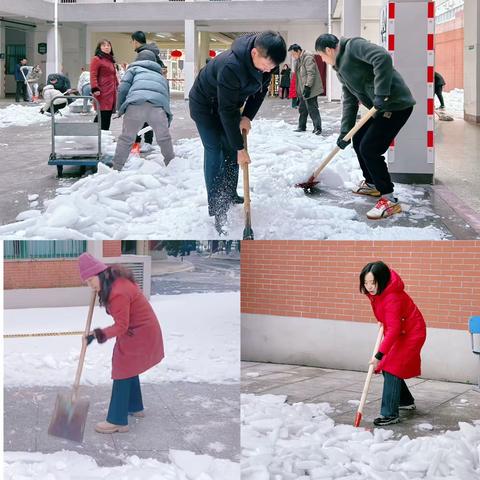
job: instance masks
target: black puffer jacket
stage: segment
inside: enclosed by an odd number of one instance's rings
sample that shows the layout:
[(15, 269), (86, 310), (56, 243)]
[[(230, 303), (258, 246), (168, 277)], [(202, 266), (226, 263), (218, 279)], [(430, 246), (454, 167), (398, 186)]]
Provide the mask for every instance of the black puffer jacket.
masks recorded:
[(190, 114), (193, 120), (208, 125), (217, 123), (219, 118), (229, 143), (233, 149), (240, 150), (244, 148), (243, 141), (239, 126), (241, 116), (240, 109), (245, 104), (242, 115), (252, 120), (258, 111), (268, 90), (271, 77), (271, 73), (263, 73), (255, 68), (251, 56), (256, 36), (255, 34), (240, 37), (234, 42), (231, 49), (222, 53), (207, 63), (199, 73), (189, 93)]
[(159, 48), (156, 44), (152, 42), (152, 43), (142, 45), (135, 50), (136, 53), (140, 53), (142, 51), (146, 50), (151, 51), (155, 54), (157, 62), (162, 68), (166, 68), (164, 63), (160, 58), (160, 52)]

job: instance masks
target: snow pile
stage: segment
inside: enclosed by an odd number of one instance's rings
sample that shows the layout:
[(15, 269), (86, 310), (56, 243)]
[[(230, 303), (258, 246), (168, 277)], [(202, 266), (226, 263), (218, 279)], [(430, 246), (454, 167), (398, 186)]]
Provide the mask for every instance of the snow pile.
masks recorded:
[(350, 480), (413, 480), (427, 478), (431, 479), (472, 480), (480, 477), (480, 420), (473, 425), (460, 422), (458, 431), (449, 431), (439, 436), (411, 439), (406, 436), (394, 441), (392, 430), (376, 429), (372, 432), (346, 425), (336, 425), (328, 415), (331, 411), (329, 404), (285, 404), (285, 396), (257, 396), (249, 394), (242, 397), (242, 480), (331, 480), (335, 479)]
[(0, 128), (8, 127), (12, 125), (19, 126), (28, 126), (34, 124), (45, 123), (52, 120), (47, 116), (39, 113), (41, 107), (40, 104), (35, 104), (34, 106), (17, 104), (12, 104), (0, 110)]
[[(464, 90), (456, 88), (448, 92), (443, 92), (444, 99), (445, 105), (445, 112), (458, 118), (464, 118)], [(437, 98), (435, 95), (436, 108), (440, 107), (440, 103)]]
[[(181, 140), (175, 145), (176, 157), (166, 168), (161, 153), (153, 153), (145, 159), (131, 156), (124, 171), (116, 172), (103, 165), (99, 166), (98, 173), (80, 180), (72, 186), (57, 189), (57, 197), (45, 203), (45, 208), (41, 215), (26, 217), (22, 212), (15, 223), (0, 227), (0, 236), (8, 238), (81, 239), (131, 238), (142, 239), (150, 238), (161, 239), (219, 238), (208, 215), (203, 173), (203, 151), (199, 138)], [(250, 170), (253, 226), (256, 238), (361, 239), (439, 239), (444, 236), (439, 229), (431, 226), (422, 228), (414, 226), (417, 219), (433, 217), (433, 213), (421, 199), (424, 192), (417, 187), (401, 186), (397, 189), (401, 202), (414, 204), (409, 213), (412, 227), (396, 226), (396, 219), (379, 222), (366, 222), (364, 212), (359, 219), (354, 209), (345, 207), (344, 203), (364, 201), (351, 194), (348, 190), (362, 178), (356, 157), (351, 147), (340, 153), (320, 175), (321, 187), (325, 192), (337, 192), (338, 199), (309, 199), (301, 189), (293, 187), (296, 183), (305, 181), (335, 145), (336, 135), (325, 137), (295, 133), (292, 126), (283, 121), (261, 119), (255, 122), (249, 140), (252, 163)], [(227, 225), (228, 237), (234, 239), (242, 238), (244, 223), (243, 205), (236, 205), (230, 211)], [(365, 213), (370, 207), (369, 203), (365, 208)]]
[[(160, 364), (141, 375), (142, 382), (157, 383), (168, 381), (180, 381), (222, 383), (235, 383), (239, 382), (240, 335), (239, 292), (223, 293), (192, 294), (151, 297), (151, 302), (161, 326), (164, 339), (165, 357)], [(8, 387), (42, 385), (71, 385), (75, 376), (81, 345), (80, 336), (54, 336), (50, 337), (8, 338), (4, 340), (4, 384)], [(88, 307), (70, 307), (66, 308), (47, 308), (4, 310), (4, 334), (50, 332), (83, 331)], [(82, 384), (95, 385), (111, 383), (111, 360), (114, 343), (113, 339), (104, 344), (93, 343), (88, 347), (82, 378)], [(95, 307), (92, 328), (109, 326), (114, 322), (103, 308)]]
[(162, 463), (154, 459), (142, 459), (136, 456), (127, 457), (125, 465), (114, 467), (98, 467), (94, 459), (86, 455), (66, 450), (50, 454), (23, 452), (4, 452), (4, 480), (32, 479), (65, 480), (80, 479), (84, 480), (97, 479), (109, 480), (128, 479), (157, 480), (238, 480), (240, 473), (239, 464), (223, 459), (216, 459), (207, 455), (197, 455), (192, 452), (175, 450), (171, 450), (169, 454), (170, 463)]

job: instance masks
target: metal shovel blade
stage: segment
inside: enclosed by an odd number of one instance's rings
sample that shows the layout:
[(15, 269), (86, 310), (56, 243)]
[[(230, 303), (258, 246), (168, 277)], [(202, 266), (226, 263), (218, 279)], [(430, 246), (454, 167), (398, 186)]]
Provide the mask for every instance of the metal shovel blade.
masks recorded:
[(90, 402), (86, 399), (78, 399), (72, 402), (72, 395), (67, 395), (58, 394), (56, 400), (55, 409), (49, 426), (48, 433), (50, 435), (81, 443), (83, 439), (86, 422)]

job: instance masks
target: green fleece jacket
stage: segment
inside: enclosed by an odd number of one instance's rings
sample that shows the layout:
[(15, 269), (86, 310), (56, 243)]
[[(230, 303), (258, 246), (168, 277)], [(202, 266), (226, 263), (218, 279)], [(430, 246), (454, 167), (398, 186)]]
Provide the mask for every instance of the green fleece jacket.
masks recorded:
[(344, 38), (340, 39), (339, 50), (334, 68), (343, 87), (343, 108), (340, 137), (342, 137), (354, 126), (359, 106), (359, 102), (369, 109), (373, 106), (375, 96), (390, 97), (386, 104), (386, 111), (398, 111), (412, 107), (416, 103), (408, 87), (401, 76), (393, 67), (391, 56), (385, 49), (362, 38), (357, 37), (352, 39)]

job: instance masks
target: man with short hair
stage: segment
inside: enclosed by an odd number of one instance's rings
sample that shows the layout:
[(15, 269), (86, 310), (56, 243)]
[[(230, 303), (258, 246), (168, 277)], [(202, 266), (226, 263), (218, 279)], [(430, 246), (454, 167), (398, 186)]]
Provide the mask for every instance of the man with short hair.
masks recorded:
[(15, 69), (14, 74), (16, 82), (16, 102), (20, 102), (20, 95), (26, 103), (28, 101), (27, 82), (26, 78), (28, 70), (26, 66), (27, 64), (27, 59), (23, 58), (15, 65)]
[[(153, 42), (147, 44), (146, 36), (143, 31), (136, 31), (131, 34), (132, 45), (137, 54), (145, 50), (152, 51), (155, 55), (157, 63), (160, 65), (163, 75), (166, 70), (166, 66), (160, 58), (160, 51), (157, 45)], [(141, 137), (137, 136), (134, 144), (132, 148), (132, 153), (136, 154), (143, 153), (147, 153), (153, 150), (153, 129), (144, 133), (144, 144), (141, 148)], [(149, 127), (148, 123), (145, 122), (142, 128)]]
[(298, 127), (294, 132), (306, 132), (307, 120), (309, 114), (313, 124), (313, 134), (320, 135), (322, 131), (321, 118), (318, 106), (318, 96), (324, 92), (323, 83), (313, 53), (304, 50), (296, 43), (290, 46), (288, 50), (295, 61), (296, 92), (299, 103), (299, 120)]
[(338, 39), (334, 34), (323, 34), (317, 38), (315, 47), (325, 63), (333, 66), (343, 87), (341, 132), (336, 144), (343, 150), (350, 142), (342, 140), (355, 124), (360, 102), (368, 109), (374, 107), (379, 111), (353, 136), (353, 146), (363, 173), (364, 179), (353, 193), (380, 198), (374, 207), (367, 214), (368, 219), (382, 219), (401, 212), (401, 206), (394, 194), (394, 188), (384, 155), (393, 140), (410, 117), (416, 102), (402, 77), (393, 67), (391, 55), (385, 49), (360, 37)]
[(242, 130), (250, 131), (251, 123), (263, 102), (271, 79), (271, 70), (284, 61), (286, 54), (286, 44), (279, 32), (267, 31), (261, 33), (242, 36), (236, 39), (231, 48), (212, 59), (201, 69), (189, 93), (190, 116), (195, 122), (204, 147), (204, 172), (207, 191), (209, 215), (215, 217), (215, 227), (219, 233), (223, 233), (223, 227), (227, 219), (226, 214), (231, 205), (243, 203), (243, 198), (237, 194), (237, 189), (239, 165), (250, 164), (250, 159), (242, 138)]

